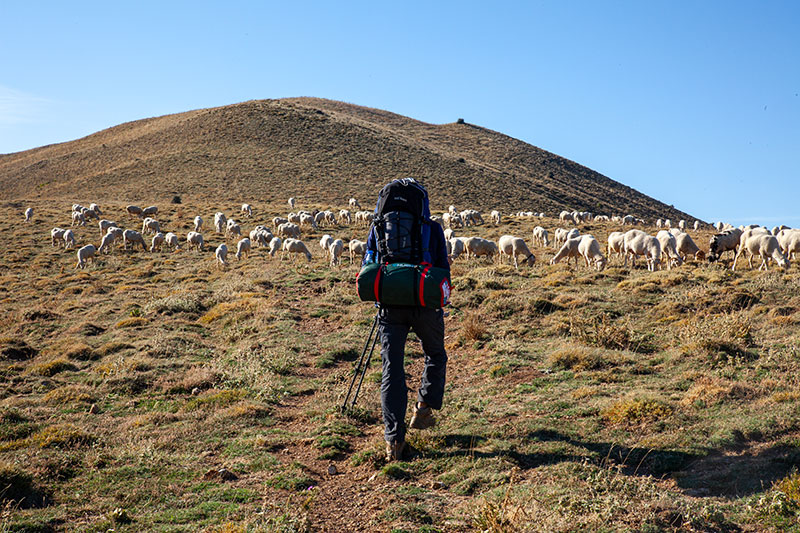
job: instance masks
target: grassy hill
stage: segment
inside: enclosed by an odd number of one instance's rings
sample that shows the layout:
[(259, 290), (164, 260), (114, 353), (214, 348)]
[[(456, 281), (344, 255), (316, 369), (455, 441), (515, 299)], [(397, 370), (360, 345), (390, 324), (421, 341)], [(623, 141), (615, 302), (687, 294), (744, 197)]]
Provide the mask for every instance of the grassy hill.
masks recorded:
[(215, 198), (234, 202), (246, 198), (260, 203), (283, 200), (291, 196), (310, 202), (324, 200), (339, 204), (353, 196), (360, 199), (373, 198), (382, 185), (396, 177), (413, 176), (425, 182), (437, 207), (453, 204), (486, 210), (499, 209), (505, 212), (524, 210), (558, 213), (561, 209), (589, 211), (599, 214), (631, 214), (644, 218), (692, 219), (689, 216), (576, 163), (494, 131), (469, 124), (432, 125), (384, 111), (320, 99), (298, 98), (294, 99), (256, 101), (141, 120), (110, 128), (82, 139), (13, 154), (0, 155), (0, 183), (9, 199), (63, 197), (110, 202), (121, 200), (135, 202), (144, 195), (162, 202), (177, 194), (199, 201)]

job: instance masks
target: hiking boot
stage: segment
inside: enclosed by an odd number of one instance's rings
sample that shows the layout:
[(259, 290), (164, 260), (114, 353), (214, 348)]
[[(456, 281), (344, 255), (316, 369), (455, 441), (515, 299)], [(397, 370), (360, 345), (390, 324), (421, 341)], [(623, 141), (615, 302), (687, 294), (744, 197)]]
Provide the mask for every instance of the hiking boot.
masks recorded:
[(420, 408), (415, 406), (413, 415), (410, 422), (409, 427), (416, 429), (427, 429), (434, 426), (437, 422), (433, 416), (433, 409), (427, 406)]
[(405, 441), (399, 441), (395, 442), (386, 442), (386, 460), (389, 462), (394, 461), (398, 461), (402, 460), (406, 450), (406, 446)]

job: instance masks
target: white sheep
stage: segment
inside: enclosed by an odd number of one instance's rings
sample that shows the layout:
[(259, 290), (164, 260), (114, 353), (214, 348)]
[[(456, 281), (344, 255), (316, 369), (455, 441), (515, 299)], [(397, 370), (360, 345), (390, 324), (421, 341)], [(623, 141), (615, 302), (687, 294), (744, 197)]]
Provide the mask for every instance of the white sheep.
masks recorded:
[(288, 222), (288, 218), (282, 217), (277, 216), (272, 219), (273, 227), (277, 229), (280, 225)]
[(637, 219), (631, 215), (625, 215), (621, 220), (622, 225), (636, 225), (637, 221)]
[(563, 223), (572, 222), (572, 212), (564, 210), (562, 210), (559, 215), (559, 221)]
[(85, 225), (85, 217), (82, 212), (78, 212), (77, 211), (72, 213), (72, 222), (71, 226), (81, 226)]
[(146, 245), (143, 237), (141, 233), (133, 230), (124, 230), (123, 235), (123, 241), (124, 249), (127, 250), (130, 243), (132, 250), (135, 244), (140, 244), (143, 250), (147, 251)]
[(97, 250), (94, 245), (89, 244), (89, 245), (84, 246), (77, 251), (77, 255), (78, 261), (75, 268), (85, 268), (88, 260), (91, 259), (94, 263)]
[(578, 247), (578, 252), (584, 257), (587, 268), (590, 268), (593, 262), (597, 271), (602, 271), (606, 265), (606, 258), (602, 255), (600, 245), (596, 238), (589, 234), (580, 235), (580, 239)]
[(682, 230), (682, 231), (686, 231), (687, 224), (686, 220), (682, 219), (678, 221), (678, 228)]
[(455, 232), (452, 228), (448, 228), (444, 230), (444, 236), (446, 240), (449, 240), (455, 237)]
[[(740, 256), (745, 249), (745, 242), (751, 237), (757, 235), (770, 235), (770, 232), (766, 228), (756, 225), (746, 226), (744, 230), (740, 230), (741, 234), (739, 237), (739, 243), (732, 267), (732, 270), (735, 270), (736, 265)], [(748, 260), (750, 268), (752, 268), (752, 257), (748, 252)]]
[(288, 199), (288, 204), (290, 208), (290, 209), (294, 209), (296, 202), (295, 198), (292, 197)]
[(219, 264), (218, 266), (221, 267), (227, 266), (227, 261), (226, 261), (228, 250), (226, 243), (221, 243), (215, 250), (215, 256)]
[(214, 225), (216, 233), (224, 233), (227, 225), (227, 219), (224, 213), (220, 212), (216, 212), (214, 216)]
[(141, 207), (134, 205), (129, 205), (127, 206), (126, 207), (126, 212), (130, 215), (140, 217), (142, 216), (143, 211)]
[(361, 210), (362, 209), (357, 199), (355, 198), (350, 198), (348, 203), (350, 208), (357, 209)]
[(281, 239), (277, 237), (273, 237), (269, 244), (269, 254), (272, 258), (281, 247), (282, 243)]
[(25, 210), (24, 215), (25, 219), (23, 220), (26, 222), (31, 222), (33, 217), (34, 211), (32, 207), (29, 207)]
[(313, 259), (311, 254), (308, 250), (306, 246), (301, 240), (292, 238), (287, 238), (282, 245), (282, 252), (281, 261), (284, 257), (284, 252), (292, 254), (304, 254), (309, 262)]
[(89, 207), (89, 209), (93, 211), (97, 214), (101, 216), (103, 215), (102, 211), (96, 203), (91, 203)]
[(74, 248), (76, 244), (74, 233), (70, 228), (64, 232), (63, 236), (64, 244), (65, 249)]
[(285, 237), (290, 237), (295, 239), (299, 239), (301, 235), (300, 227), (298, 225), (288, 222), (283, 224), (279, 225), (277, 231), (278, 235)]
[(193, 223), (194, 221), (194, 231), (196, 232), (200, 232), (203, 224), (203, 220), (199, 215), (194, 218)]
[(298, 213), (292, 212), (288, 214), (287, 215), (287, 220), (291, 223), (298, 225), (300, 224), (301, 213)]
[(456, 259), (465, 252), (465, 240), (462, 238), (454, 237), (446, 241), (448, 245), (449, 251), (448, 251), (451, 261)]
[(679, 255), (685, 262), (687, 255), (694, 255), (696, 260), (701, 260), (704, 256), (704, 252), (697, 246), (688, 233), (682, 233), (675, 236), (676, 242), (676, 248)]
[(697, 220), (695, 220), (693, 226), (694, 231), (698, 231), (700, 228), (700, 222)]
[(547, 230), (540, 226), (536, 226), (533, 230), (533, 234), (532, 236), (534, 244), (541, 246), (547, 246), (550, 244), (549, 240), (549, 236)]
[(494, 210), (490, 212), (490, 217), (491, 219), (493, 224), (498, 225), (501, 223), (501, 214), (498, 210)]
[(331, 241), (328, 246), (327, 253), (330, 257), (330, 265), (332, 266), (340, 264), (340, 257), (342, 253), (344, 247), (344, 243), (341, 239), (337, 239)]
[(179, 240), (177, 235), (169, 231), (165, 236), (165, 241), (166, 245), (170, 247), (174, 250), (178, 250), (179, 246)]
[(84, 208), (80, 211), (84, 216), (85, 219), (89, 219), (92, 218), (96, 220), (99, 220), (99, 215), (93, 210), (88, 208)]
[(577, 267), (579, 257), (582, 257), (579, 250), (580, 236), (576, 236), (565, 241), (556, 254), (550, 261), (551, 265), (557, 264), (562, 258), (567, 258), (567, 266), (571, 258), (574, 258)]
[(244, 215), (242, 216), (252, 217), (252, 207), (250, 204), (244, 203), (241, 207), (240, 212)]
[(324, 253), (326, 257), (329, 257), (329, 249), (330, 245), (334, 240), (332, 236), (328, 234), (324, 234), (320, 240), (320, 246)]
[(232, 219), (230, 219), (226, 228), (226, 234), (227, 238), (231, 238), (233, 239), (241, 237), (241, 226)]
[(609, 234), (607, 241), (608, 242), (607, 249), (607, 256), (610, 261), (612, 254), (616, 254), (619, 258), (623, 256), (625, 252), (624, 247), (624, 233), (616, 231)]
[(579, 231), (575, 228), (568, 230), (561, 228), (557, 228), (554, 233), (554, 239), (553, 243), (555, 248), (564, 244), (567, 240), (578, 237), (580, 235)]
[(62, 242), (65, 230), (57, 227), (51, 228), (51, 243), (52, 247), (56, 246)]
[(105, 219), (101, 219), (98, 223), (101, 235), (103, 235), (107, 233), (108, 228), (113, 227), (118, 227), (116, 222), (110, 221)]
[(660, 243), (656, 237), (651, 236), (640, 230), (633, 229), (625, 233), (624, 238), (624, 249), (626, 254), (624, 264), (626, 267), (628, 258), (631, 258), (631, 266), (635, 267), (635, 258), (640, 255), (645, 257), (648, 265), (648, 270), (653, 271), (657, 270), (660, 264), (661, 252), (661, 248)]
[(299, 226), (303, 227), (304, 226), (309, 226), (313, 229), (317, 229), (317, 224), (312, 215), (306, 213), (302, 213), (299, 218)]
[(248, 238), (243, 238), (237, 243), (237, 247), (236, 256), (237, 260), (241, 260), (244, 255), (244, 257), (248, 256), (251, 249), (251, 240)]
[(366, 253), (366, 242), (356, 239), (354, 239), (349, 242), (348, 246), (351, 264), (355, 262), (355, 256), (357, 255), (362, 258)]
[(715, 261), (720, 259), (725, 252), (732, 251), (735, 258), (740, 242), (740, 238), (743, 231), (735, 227), (712, 236), (709, 243), (709, 261)]
[(100, 246), (97, 252), (102, 252), (109, 253), (114, 250), (112, 244), (116, 241), (118, 234), (114, 232), (108, 232), (102, 237)]
[(493, 241), (477, 237), (468, 237), (465, 242), (465, 246), (467, 254), (467, 258), (472, 257), (478, 258), (476, 257), (486, 256), (490, 258), (490, 260), (494, 260), (494, 257), (499, 251), (497, 244)]
[(202, 252), (204, 247), (204, 241), (202, 233), (192, 231), (187, 234), (186, 240), (187, 244), (191, 247), (195, 247), (198, 251)]
[(777, 238), (783, 252), (787, 259), (795, 259), (795, 254), (800, 253), (800, 230), (796, 229), (783, 229), (778, 232)]
[(656, 227), (660, 229), (662, 228), (664, 224), (664, 220), (660, 218), (659, 217), (656, 221)]
[(666, 256), (667, 269), (670, 270), (673, 263), (677, 266), (679, 266), (684, 262), (677, 250), (677, 244), (676, 237), (670, 231), (660, 230), (656, 235), (660, 245), (662, 253), (662, 256)]
[(146, 217), (143, 219), (141, 232), (143, 235), (150, 234), (157, 234), (160, 230), (160, 226), (157, 220), (150, 217)]
[(522, 238), (509, 235), (500, 236), (498, 243), (498, 247), (500, 252), (500, 262), (503, 263), (503, 257), (506, 256), (513, 257), (513, 261), (515, 269), (519, 269), (517, 257), (521, 255), (525, 257), (525, 261), (528, 265), (533, 266), (535, 262), (534, 254), (531, 252)]
[(142, 215), (143, 217), (148, 216), (152, 216), (158, 214), (158, 207), (156, 206), (148, 206), (142, 210)]
[(352, 221), (350, 210), (343, 209), (339, 211), (337, 219), (338, 223), (344, 225), (350, 225)]
[(153, 253), (157, 250), (162, 251), (162, 248), (165, 241), (165, 236), (162, 232), (158, 232), (153, 236), (150, 248), (150, 252)]
[[(789, 261), (783, 253), (776, 237), (770, 234), (753, 234), (744, 242), (737, 254), (737, 258), (741, 254), (743, 249), (747, 251), (749, 260), (754, 256), (759, 256), (762, 260), (759, 270), (767, 270), (767, 259), (773, 259), (783, 270), (788, 270), (789, 266)], [(750, 266), (752, 269), (752, 264), (750, 261)]]

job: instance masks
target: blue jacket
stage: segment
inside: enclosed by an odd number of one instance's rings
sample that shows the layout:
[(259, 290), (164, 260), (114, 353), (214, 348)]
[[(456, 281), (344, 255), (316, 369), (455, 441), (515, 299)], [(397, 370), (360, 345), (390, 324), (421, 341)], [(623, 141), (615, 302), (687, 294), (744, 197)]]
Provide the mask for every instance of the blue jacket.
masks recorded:
[[(430, 221), (430, 238), (429, 249), (431, 257), (431, 262), (434, 267), (444, 268), (450, 271), (450, 266), (447, 255), (446, 243), (444, 234), (441, 224)], [(380, 262), (377, 249), (376, 234), (373, 227), (371, 227), (367, 238), (367, 253), (365, 254), (364, 263), (370, 262), (370, 258), (374, 257), (376, 261)]]

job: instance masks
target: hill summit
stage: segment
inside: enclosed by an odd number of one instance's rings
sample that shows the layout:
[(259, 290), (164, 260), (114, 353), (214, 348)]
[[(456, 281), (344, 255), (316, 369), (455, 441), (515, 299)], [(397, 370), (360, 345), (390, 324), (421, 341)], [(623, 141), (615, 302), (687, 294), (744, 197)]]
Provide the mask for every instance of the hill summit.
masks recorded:
[(0, 156), (0, 183), (8, 199), (63, 197), (75, 200), (164, 202), (175, 193), (186, 197), (232, 201), (275, 201), (293, 196), (308, 202), (342, 205), (351, 197), (373, 199), (383, 184), (394, 178), (412, 176), (426, 184), (437, 209), (449, 205), (506, 211), (533, 210), (555, 215), (562, 209), (588, 211), (598, 214), (630, 214), (647, 219), (662, 217), (676, 219), (692, 217), (581, 165), (506, 135), (464, 122), (436, 125), (380, 110), (316, 98), (295, 98), (276, 100), (261, 100), (140, 120), (109, 128), (81, 139)]

